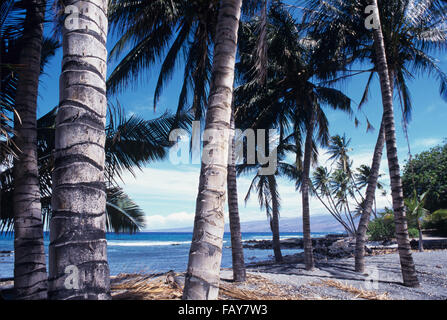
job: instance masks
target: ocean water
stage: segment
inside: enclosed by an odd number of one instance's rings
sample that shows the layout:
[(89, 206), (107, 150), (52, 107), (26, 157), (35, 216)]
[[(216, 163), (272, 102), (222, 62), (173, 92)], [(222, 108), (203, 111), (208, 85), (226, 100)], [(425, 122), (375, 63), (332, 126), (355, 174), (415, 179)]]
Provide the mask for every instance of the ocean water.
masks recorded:
[[(187, 267), (189, 250), (192, 237), (192, 233), (173, 233), (151, 232), (143, 232), (135, 234), (119, 234), (107, 233), (108, 247), (108, 258), (111, 275), (122, 273), (143, 272), (150, 273), (165, 272), (170, 270), (181, 271), (185, 271)], [(246, 263), (266, 260), (272, 258), (273, 254), (273, 250), (253, 249), (244, 249), (244, 255)], [(0, 253), (0, 278), (7, 278), (13, 276), (13, 254), (8, 254)], [(224, 236), (222, 263), (223, 268), (231, 267), (232, 263), (231, 252), (231, 239), (229, 233), (225, 233)], [(13, 235), (3, 236), (0, 236), (0, 251), (13, 251)], [(272, 237), (271, 233), (242, 233), (243, 241), (256, 239), (260, 240), (271, 239)], [(281, 239), (297, 237), (302, 237), (302, 233), (282, 233)], [(283, 255), (294, 254), (303, 251), (298, 249), (282, 250)], [(44, 241), (47, 254), (49, 241), (48, 233), (45, 233)], [(323, 236), (328, 233), (312, 233), (313, 237)]]

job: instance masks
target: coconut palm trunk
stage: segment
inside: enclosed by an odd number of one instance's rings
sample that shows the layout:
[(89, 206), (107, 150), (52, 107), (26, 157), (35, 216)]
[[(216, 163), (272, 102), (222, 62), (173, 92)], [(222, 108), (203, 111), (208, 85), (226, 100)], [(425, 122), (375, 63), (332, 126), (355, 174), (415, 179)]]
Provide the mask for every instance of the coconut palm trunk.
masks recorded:
[(231, 237), (233, 271), (233, 280), (236, 282), (244, 282), (246, 278), (246, 271), (245, 267), (241, 233), (240, 221), (238, 205), (237, 179), (236, 174), (236, 164), (235, 135), (234, 110), (232, 110), (230, 125), (230, 131), (231, 147), (228, 168), (227, 184), (228, 188), (228, 196), (229, 218)]
[(47, 284), (46, 261), (43, 240), (43, 229), (40, 196), (37, 155), (37, 125), (36, 114), (43, 30), (43, 26), (45, 11), (45, 1), (34, 0), (27, 4), (26, 14), (21, 53), (19, 60), (20, 66), (18, 73), (18, 83), (15, 102), (15, 107), (20, 117), (15, 116), (14, 125), (16, 132), (15, 142), (19, 150), (18, 159), (14, 160), (13, 174), (14, 178), (14, 286), (17, 299), (45, 299), (47, 295)]
[(380, 126), (379, 134), (374, 151), (370, 175), (368, 179), (368, 183), (362, 213), (357, 230), (356, 236), (355, 259), (355, 271), (362, 273), (365, 271), (365, 250), (366, 234), (375, 197), (380, 167), (380, 163), (382, 158), (385, 141), (384, 122), (382, 118), (381, 128)]
[(230, 124), (237, 39), (242, 0), (221, 0), (216, 30), (214, 49), (212, 74), (205, 129), (202, 160), (198, 194), (197, 198), (193, 237), (191, 245), (183, 295), (183, 299), (192, 299), (197, 300), (214, 299), (218, 297), (224, 226), (224, 205), (227, 186), (228, 144), (228, 136)]
[(276, 178), (272, 175), (268, 177), (270, 192), (272, 196), (272, 215), (270, 223), (272, 234), (272, 245), (274, 253), (275, 261), (279, 263), (283, 261), (280, 244), (279, 220), (279, 203), (276, 189), (277, 185), (275, 179)]
[[(376, 206), (376, 192), (381, 162), (383, 154), (383, 150), (385, 142), (384, 119), (382, 116), (382, 119), (378, 137), (374, 151), (371, 169), (365, 196), (364, 205), (357, 230), (356, 236), (355, 259), (355, 271), (361, 273), (365, 273), (365, 250), (366, 234), (373, 206)], [(394, 91), (394, 72), (389, 69), (390, 86), (392, 96)]]
[(55, 166), (53, 174), (52, 216), (50, 221), (49, 276), (49, 297), (53, 299), (110, 299), (110, 281), (106, 250), (107, 246), (105, 237), (106, 223), (106, 197), (104, 176), (105, 152), (104, 154), (107, 100), (105, 83), (107, 54), (106, 46), (107, 30), (107, 0), (94, 0), (90, 1), (65, 1), (66, 5), (79, 6), (79, 24), (77, 28), (63, 30), (63, 51), (62, 72), (60, 78), (60, 102), (56, 120), (55, 147)]
[(309, 109), (310, 117), (307, 129), (304, 158), (303, 162), (302, 185), (301, 183), (302, 203), (303, 235), (304, 256), (305, 266), (306, 270), (312, 270), (314, 267), (313, 251), (312, 244), (310, 222), (310, 206), (309, 199), (310, 177), (310, 170), (311, 164), (313, 143), (312, 142), (313, 134), (316, 121), (316, 111), (313, 99), (309, 98), (308, 109)]
[[(392, 95), (384, 40), (380, 23), (380, 18), (378, 10), (374, 10), (375, 20), (378, 24), (378, 27), (373, 29), (374, 43), (377, 58), (376, 67), (379, 75), (382, 94), (382, 99), (384, 112), (383, 116), (388, 163), (391, 183), (391, 187), (396, 230), (396, 237), (400, 259), (404, 285), (411, 287), (416, 287), (420, 285), (417, 277), (414, 263), (411, 252), (404, 202), (402, 184), (397, 153), (394, 115), (393, 104), (393, 97)], [(377, 0), (371, 0), (372, 4), (378, 9)]]

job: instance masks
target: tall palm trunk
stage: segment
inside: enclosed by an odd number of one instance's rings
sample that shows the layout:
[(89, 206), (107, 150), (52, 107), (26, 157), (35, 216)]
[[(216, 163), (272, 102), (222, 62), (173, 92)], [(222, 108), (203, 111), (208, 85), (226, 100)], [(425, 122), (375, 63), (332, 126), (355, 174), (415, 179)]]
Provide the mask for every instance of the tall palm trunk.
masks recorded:
[(227, 184), (228, 188), (228, 196), (229, 218), (231, 237), (233, 271), (233, 280), (236, 282), (244, 282), (246, 278), (246, 272), (244, 260), (244, 255), (242, 243), (240, 221), (238, 206), (237, 179), (236, 176), (236, 164), (235, 135), (234, 110), (232, 110), (230, 125), (230, 131), (231, 147), (228, 168)]
[[(376, 66), (379, 74), (384, 112), (383, 116), (384, 120), (385, 134), (388, 163), (390, 175), (392, 196), (396, 230), (396, 236), (402, 271), (403, 281), (406, 286), (415, 287), (419, 286), (419, 282), (417, 277), (414, 263), (411, 252), (404, 202), (402, 184), (397, 153), (394, 116), (393, 101), (386, 57), (385, 47), (378, 10), (375, 10), (376, 20), (379, 24), (378, 28), (373, 29), (374, 43), (377, 60)], [(377, 0), (371, 0), (373, 5), (378, 9)]]
[(303, 167), (301, 190), (302, 196), (302, 204), (303, 234), (304, 256), (305, 266), (306, 270), (312, 270), (314, 267), (313, 251), (312, 244), (310, 222), (310, 207), (309, 198), (310, 176), (310, 169), (311, 165), (313, 142), (313, 134), (316, 121), (316, 111), (313, 100), (309, 98), (308, 106), (310, 113), (310, 117), (307, 129)]
[(277, 197), (276, 184), (275, 177), (272, 175), (268, 176), (270, 192), (272, 196), (272, 217), (270, 222), (272, 234), (272, 243), (275, 259), (278, 263), (283, 261), (280, 244), (279, 220), (279, 202)]
[(365, 200), (363, 206), (362, 214), (359, 223), (356, 236), (355, 259), (355, 271), (362, 273), (365, 271), (365, 258), (364, 260), (365, 250), (366, 235), (375, 196), (381, 161), (383, 153), (383, 149), (385, 142), (384, 122), (382, 118), (381, 128), (380, 126), (379, 134), (374, 151), (374, 152), (370, 175), (368, 181)]
[(43, 24), (45, 12), (45, 1), (36, 0), (30, 2), (27, 6), (20, 62), (21, 67), (18, 73), (18, 83), (16, 95), (15, 106), (20, 118), (15, 115), (14, 126), (16, 133), (16, 143), (19, 150), (19, 158), (15, 159), (13, 171), (14, 181), (14, 265), (14, 288), (18, 299), (45, 299), (47, 295), (47, 284), (46, 261), (43, 240), (43, 229), (38, 172), (37, 151), (37, 128), (36, 113), (43, 30)]
[(104, 177), (104, 161), (105, 129), (107, 102), (105, 84), (107, 53), (106, 49), (107, 27), (107, 0), (80, 1), (68, 1), (67, 5), (80, 5), (79, 29), (63, 30), (63, 50), (62, 73), (60, 79), (60, 103), (56, 121), (55, 164), (53, 175), (52, 216), (50, 224), (50, 264), (49, 275), (50, 279), (49, 296), (53, 299), (108, 299), (110, 287), (109, 270), (106, 251), (107, 247), (105, 236), (105, 221), (106, 196)]
[[(382, 116), (382, 119), (378, 137), (374, 151), (370, 175), (368, 178), (368, 183), (361, 217), (359, 223), (356, 235), (355, 260), (355, 271), (361, 273), (365, 273), (365, 250), (366, 234), (372, 210), (373, 205), (376, 206), (376, 192), (380, 168), (385, 142), (384, 119)], [(392, 96), (394, 89), (394, 72), (389, 69), (390, 86)]]
[(217, 299), (218, 295), (224, 226), (224, 206), (227, 178), (228, 150), (228, 131), (230, 124), (235, 62), (237, 45), (237, 37), (242, 0), (221, 0), (216, 31), (212, 75), (205, 130), (208, 131), (209, 136), (203, 144), (204, 149), (200, 177), (196, 208), (193, 237), (190, 249), (188, 267), (185, 280), (183, 299), (193, 299), (197, 300), (212, 299)]

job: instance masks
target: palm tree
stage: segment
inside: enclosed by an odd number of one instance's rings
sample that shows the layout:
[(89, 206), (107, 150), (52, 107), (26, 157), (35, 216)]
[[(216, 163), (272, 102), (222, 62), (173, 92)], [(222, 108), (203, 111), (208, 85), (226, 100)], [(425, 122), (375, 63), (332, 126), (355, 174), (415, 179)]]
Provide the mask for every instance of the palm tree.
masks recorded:
[[(371, 3), (386, 17), (376, 16), (384, 27), (373, 30), (375, 51), (378, 61), (382, 53), (386, 54), (391, 98), (391, 103), (394, 86), (397, 87), (402, 108), (403, 108), (404, 129), (406, 133), (406, 125), (409, 119), (412, 106), (405, 80), (409, 76), (407, 71), (410, 66), (417, 72), (425, 71), (438, 77), (440, 84), (440, 93), (446, 99), (447, 78), (437, 65), (436, 60), (427, 54), (432, 51), (446, 46), (447, 34), (443, 25), (446, 17), (446, 13), (443, 2), (437, 1), (431, 1), (427, 3), (412, 1), (404, 1), (391, 5), (387, 4), (378, 7), (377, 1)], [(387, 146), (388, 162), (390, 169), (391, 185), (394, 211), (398, 210), (398, 214), (395, 214), (397, 236), (401, 243), (402, 251), (401, 261), (404, 283), (409, 286), (419, 286), (414, 270), (409, 249), (406, 221), (405, 217), (406, 213), (403, 198), (402, 184), (397, 157), (397, 151), (393, 146), (395, 139), (393, 129), (392, 108), (386, 113), (384, 103), (384, 115), (383, 124)], [(380, 31), (385, 41), (381, 49)], [(391, 19), (390, 11), (396, 18)], [(391, 117), (386, 119), (387, 115)]]
[[(79, 26), (72, 29), (63, 28), (63, 54), (60, 95), (60, 103), (56, 120), (55, 145), (55, 167), (53, 173), (52, 215), (50, 223), (49, 272), (49, 298), (54, 299), (110, 299), (110, 283), (105, 234), (106, 228), (106, 198), (104, 173), (105, 159), (105, 130), (107, 103), (105, 78), (107, 55), (106, 45), (107, 33), (107, 1), (85, 1), (65, 1), (64, 5), (80, 5)], [(72, 281), (72, 285), (64, 284), (71, 271), (80, 276)]]
[(20, 52), (17, 88), (15, 99), (15, 109), (17, 113), (14, 118), (15, 143), (19, 151), (18, 158), (14, 159), (14, 169), (13, 174), (15, 183), (14, 194), (14, 288), (18, 299), (45, 299), (47, 295), (47, 279), (45, 255), (43, 241), (43, 230), (39, 186), (37, 158), (37, 142), (36, 117), (38, 86), (40, 72), (44, 17), (45, 13), (45, 1), (36, 0), (25, 3), (26, 15), (23, 27), (23, 36), (20, 42), (22, 48)]
[(272, 234), (272, 245), (274, 253), (275, 262), (279, 263), (283, 261), (283, 257), (281, 252), (280, 243), (279, 218), (280, 212), (280, 197), (276, 177), (275, 175), (265, 175), (259, 174), (259, 167), (257, 172), (251, 183), (246, 195), (245, 200), (247, 203), (254, 188), (255, 188), (258, 196), (259, 204), (261, 209), (265, 209), (269, 221)]
[(347, 139), (346, 135), (340, 136), (341, 135), (336, 135), (331, 137), (330, 143), (328, 147), (328, 154), (330, 155), (329, 160), (338, 161), (340, 165), (340, 169), (349, 175), (352, 174), (350, 168), (350, 161), (348, 153), (353, 150), (349, 146), (351, 142), (351, 139)]
[[(177, 65), (183, 64), (183, 81), (178, 100), (177, 113), (192, 112), (196, 121), (204, 121), (206, 101), (208, 96), (210, 82), (213, 41), (215, 37), (219, 1), (160, 0), (147, 2), (121, 1), (110, 1), (110, 14), (109, 19), (112, 29), (120, 38), (112, 50), (110, 55), (112, 59), (117, 59), (129, 44), (131, 49), (118, 64), (109, 77), (107, 83), (109, 93), (113, 94), (125, 88), (145, 72), (149, 72), (161, 58), (162, 62), (154, 94), (154, 108), (156, 107), (165, 87), (171, 79)], [(237, 203), (237, 189), (234, 170), (229, 163), (229, 206), (232, 243), (234, 276), (236, 281), (244, 281), (245, 275)], [(263, 1), (257, 0), (243, 1), (242, 11), (249, 16), (255, 12)]]
[[(359, 190), (363, 190), (364, 188), (368, 186), (368, 182), (373, 171), (371, 167), (367, 165), (363, 164), (355, 170), (358, 171), (354, 174), (355, 176), (356, 184)], [(384, 185), (381, 181), (377, 181), (377, 189), (383, 191), (384, 191)], [(375, 215), (377, 212), (375, 195), (374, 197), (374, 204), (375, 208), (373, 212)], [(379, 174), (378, 177), (379, 179), (383, 177), (383, 174)]]
[[(281, 136), (289, 134), (294, 137), (297, 161), (296, 170), (302, 175), (298, 180), (303, 196), (303, 235), (305, 246), (306, 268), (313, 268), (312, 244), (310, 235), (309, 182), (309, 174), (312, 160), (316, 160), (316, 145), (313, 139), (315, 131), (318, 141), (323, 145), (327, 145), (329, 139), (328, 128), (328, 122), (322, 107), (327, 105), (333, 108), (351, 112), (350, 105), (350, 99), (341, 92), (328, 86), (322, 86), (313, 82), (317, 76), (330, 76), (322, 70), (319, 62), (324, 60), (322, 56), (313, 55), (316, 43), (309, 39), (301, 39), (299, 27), (294, 18), (279, 4), (272, 6), (269, 15), (270, 22), (267, 27), (268, 57), (268, 69), (266, 84), (262, 87), (258, 86), (257, 78), (253, 71), (256, 64), (253, 60), (253, 52), (257, 42), (254, 30), (258, 30), (260, 21), (256, 20), (244, 27), (242, 34), (246, 33), (240, 47), (241, 57), (238, 67), (242, 84), (237, 90), (237, 97), (236, 102), (238, 117), (246, 120), (251, 128), (270, 128), (275, 126), (279, 127)], [(304, 145), (304, 162), (302, 153), (301, 142), (306, 133), (306, 141)], [(259, 109), (259, 105), (266, 106)]]
[(312, 195), (316, 196), (318, 199), (325, 207), (332, 216), (342, 225), (348, 234), (353, 235), (355, 234), (355, 227), (350, 210), (347, 204), (346, 206), (348, 195), (353, 192), (346, 190), (353, 187), (346, 175), (346, 173), (339, 169), (332, 173), (326, 167), (320, 166), (314, 170), (312, 178)]
[[(407, 71), (411, 67), (416, 72), (425, 72), (436, 76), (441, 81), (440, 92), (445, 99), (446, 76), (437, 65), (436, 60), (429, 56), (428, 52), (445, 45), (446, 35), (441, 26), (445, 12), (441, 8), (441, 4), (437, 1), (433, 1), (429, 4), (419, 3), (412, 1), (403, 1), (395, 3), (389, 2), (379, 8), (381, 15), (382, 30), (385, 40), (391, 96), (396, 86), (402, 110), (404, 131), (407, 132), (407, 123), (411, 117), (412, 103), (406, 83), (406, 79), (414, 76)], [(375, 192), (383, 147), (385, 143), (385, 124), (383, 118), (375, 150), (373, 160), (373, 168), (370, 182), (367, 191), (363, 215), (359, 225), (356, 248), (356, 272), (364, 272), (364, 245), (367, 226), (372, 208)], [(392, 14), (393, 18), (388, 18)]]
[(314, 264), (312, 244), (310, 222), (310, 206), (309, 199), (310, 177), (310, 171), (312, 151), (312, 142), (316, 121), (316, 113), (315, 98), (312, 98), (312, 91), (307, 91), (309, 101), (306, 105), (306, 108), (310, 114), (310, 119), (307, 124), (304, 156), (303, 163), (303, 168), (301, 182), (302, 203), (303, 231), (304, 260), (306, 270), (311, 270), (314, 268)]
[(246, 278), (246, 272), (244, 260), (244, 256), (241, 233), (238, 200), (237, 184), (236, 161), (236, 152), (235, 148), (236, 142), (235, 131), (234, 108), (233, 106), (232, 111), (230, 125), (230, 133), (229, 142), (230, 142), (228, 170), (227, 179), (228, 199), (229, 219), (231, 238), (232, 257), (233, 267), (233, 280), (237, 282), (244, 282)]
[(416, 225), (418, 230), (419, 234), (418, 248), (420, 252), (424, 252), (423, 242), (422, 225), (421, 220), (430, 213), (428, 210), (424, 208), (425, 200), (429, 192), (425, 192), (421, 197), (418, 197), (416, 193), (414, 194), (413, 198), (408, 198), (404, 200), (405, 205), (407, 212), (407, 216), (410, 224)]
[[(21, 10), (17, 6), (13, 6), (13, 14), (7, 17), (6, 21), (0, 30), (0, 38), (2, 42), (0, 45), (1, 54), (0, 71), (1, 82), (0, 85), (0, 110), (1, 114), (0, 125), (0, 133), (1, 137), (0, 144), (0, 162), (7, 166), (12, 158), (17, 156), (18, 150), (13, 138), (15, 132), (13, 127), (14, 115), (20, 118), (20, 116), (15, 109), (15, 99), (17, 91), (18, 75), (19, 68), (24, 68), (19, 63), (21, 48), (21, 42), (23, 31), (23, 23), (13, 26), (9, 25), (9, 20), (20, 19)], [(59, 42), (55, 39), (44, 36), (42, 40), (41, 58), (40, 59), (41, 70), (40, 74), (42, 74), (46, 63), (55, 53), (60, 46)]]
[[(372, 174), (370, 168), (364, 165), (357, 169), (360, 174), (354, 174), (351, 168), (352, 164), (348, 154), (351, 150), (349, 146), (351, 139), (347, 139), (345, 135), (342, 136), (337, 135), (332, 137), (331, 138), (328, 152), (330, 155), (329, 160), (333, 160), (338, 162), (338, 168), (335, 172), (335, 179), (332, 179), (335, 194), (335, 198), (339, 200), (337, 204), (340, 204), (348, 214), (349, 221), (352, 226), (348, 229), (352, 232), (351, 234), (355, 236), (358, 231), (351, 214), (348, 198), (355, 200), (355, 205), (361, 213), (365, 203), (367, 201), (361, 192), (361, 189), (364, 188)], [(376, 183), (382, 188), (382, 187), (375, 178)], [(378, 161), (374, 163), (381, 163)], [(371, 198), (375, 200), (375, 197)]]
[[(373, 205), (373, 200), (375, 204), (376, 187), (378, 187), (378, 182), (381, 158), (382, 160), (383, 149), (385, 142), (384, 122), (383, 119), (379, 130), (379, 134), (374, 151), (373, 156), (371, 169), (368, 176), (367, 183), (367, 187), (365, 197), (361, 207), (362, 211), (358, 226), (356, 238), (355, 257), (355, 272), (364, 273), (365, 269), (365, 247), (367, 227), (370, 220), (370, 215)], [(377, 211), (375, 210), (375, 216)]]
[[(393, 92), (395, 82), (403, 111), (404, 125), (409, 119), (409, 113), (411, 109), (411, 101), (405, 79), (413, 77), (410, 69), (417, 73), (424, 71), (437, 77), (441, 81), (440, 92), (444, 97), (447, 78), (437, 65), (436, 60), (427, 53), (440, 49), (445, 45), (446, 35), (443, 26), (445, 19), (445, 10), (442, 1), (419, 2), (411, 0), (391, 1), (382, 2), (378, 8), (382, 32), (385, 41), (391, 97)], [(307, 0), (308, 20), (318, 21), (312, 24), (322, 37), (321, 42), (325, 44), (325, 48), (329, 47), (333, 50), (342, 50), (351, 55), (348, 60), (355, 62), (369, 60), (375, 65), (374, 72), (378, 71), (378, 54), (368, 32), (365, 32), (365, 17), (364, 8), (372, 2), (362, 0), (346, 2), (333, 1), (327, 2)], [(380, 165), (380, 157), (375, 153), (373, 167), (376, 171), (371, 177), (370, 187), (367, 193), (367, 200), (364, 205), (364, 213), (367, 217), (361, 220), (362, 227), (359, 231), (358, 239), (364, 238), (375, 192), (375, 181)], [(376, 152), (383, 149), (385, 137), (385, 124), (383, 119), (376, 147)], [(362, 103), (366, 101), (370, 82), (372, 78), (372, 73), (369, 78), (367, 87), (362, 99)], [(362, 271), (362, 262), (355, 269)], [(377, 24), (377, 16), (373, 16)], [(360, 242), (358, 248), (362, 250), (361, 246)]]
[(278, 142), (278, 144), (272, 152), (277, 155), (276, 170), (274, 174), (265, 175), (263, 171), (266, 165), (256, 164), (242, 164), (238, 166), (238, 174), (249, 174), (255, 173), (245, 197), (245, 203), (249, 200), (251, 193), (255, 190), (257, 194), (259, 203), (261, 210), (265, 209), (270, 225), (272, 233), (272, 245), (274, 253), (275, 262), (279, 263), (283, 261), (280, 244), (280, 232), (279, 223), (281, 199), (278, 188), (277, 177), (285, 177), (297, 183), (297, 190), (299, 186), (300, 174), (295, 165), (285, 162), (286, 156), (290, 153), (296, 154), (301, 152), (296, 150), (296, 146), (293, 142), (294, 138), (293, 134)]
[(228, 130), (230, 126), (235, 62), (237, 45), (237, 38), (242, 2), (241, 0), (221, 0), (217, 22), (213, 58), (213, 65), (205, 128), (209, 135), (209, 139), (203, 143), (204, 155), (201, 168), (198, 197), (197, 198), (193, 237), (191, 245), (183, 295), (183, 299), (216, 299), (218, 295), (224, 224), (223, 199), (225, 198), (226, 190), (228, 155)]
[(379, 75), (382, 94), (382, 100), (384, 112), (383, 117), (388, 163), (390, 171), (391, 188), (396, 229), (396, 235), (401, 263), (403, 279), (405, 285), (413, 287), (419, 286), (419, 282), (416, 273), (414, 262), (411, 253), (411, 247), (409, 241), (408, 230), (403, 199), (402, 180), (401, 182), (400, 170), (397, 153), (394, 117), (393, 100), (393, 95), (391, 89), (391, 80), (389, 76), (389, 72), (383, 35), (379, 16), (377, 0), (372, 0), (371, 4), (376, 8), (374, 16), (379, 25), (373, 29), (374, 43), (377, 62), (377, 70)]

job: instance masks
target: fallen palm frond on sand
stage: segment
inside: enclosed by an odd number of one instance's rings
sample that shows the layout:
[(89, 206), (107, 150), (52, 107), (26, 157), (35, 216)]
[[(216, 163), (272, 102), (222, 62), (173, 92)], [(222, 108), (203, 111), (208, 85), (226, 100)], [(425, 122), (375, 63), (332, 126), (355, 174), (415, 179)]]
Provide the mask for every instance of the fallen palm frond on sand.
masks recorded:
[[(182, 298), (182, 285), (179, 279), (180, 274), (176, 274), (172, 272), (159, 275), (151, 275), (133, 274), (119, 275), (112, 279), (111, 291), (113, 300), (177, 300)], [(247, 275), (247, 281), (241, 284), (221, 280), (219, 296), (219, 300), (229, 300), (233, 299), (240, 300), (303, 300), (307, 298), (296, 293), (290, 294), (287, 292), (291, 289), (287, 286), (279, 285), (270, 281), (263, 277), (255, 275)]]
[(372, 291), (361, 289), (348, 284), (333, 280), (321, 280), (321, 282), (316, 283), (312, 283), (309, 285), (316, 286), (329, 286), (354, 295), (354, 299), (378, 300), (390, 300), (389, 296), (387, 292), (380, 294), (374, 291)]
[(254, 300), (305, 300), (306, 297), (297, 293), (290, 294), (293, 287), (276, 284), (261, 276), (248, 274), (247, 277), (246, 282), (242, 284), (238, 284), (226, 282), (221, 282), (220, 286), (219, 299), (225, 300), (223, 299)]
[(175, 281), (171, 282), (171, 273), (160, 275), (154, 275), (132, 274), (119, 275), (112, 280), (111, 289), (112, 295), (112, 299), (117, 300), (177, 300), (182, 298), (182, 288)]

